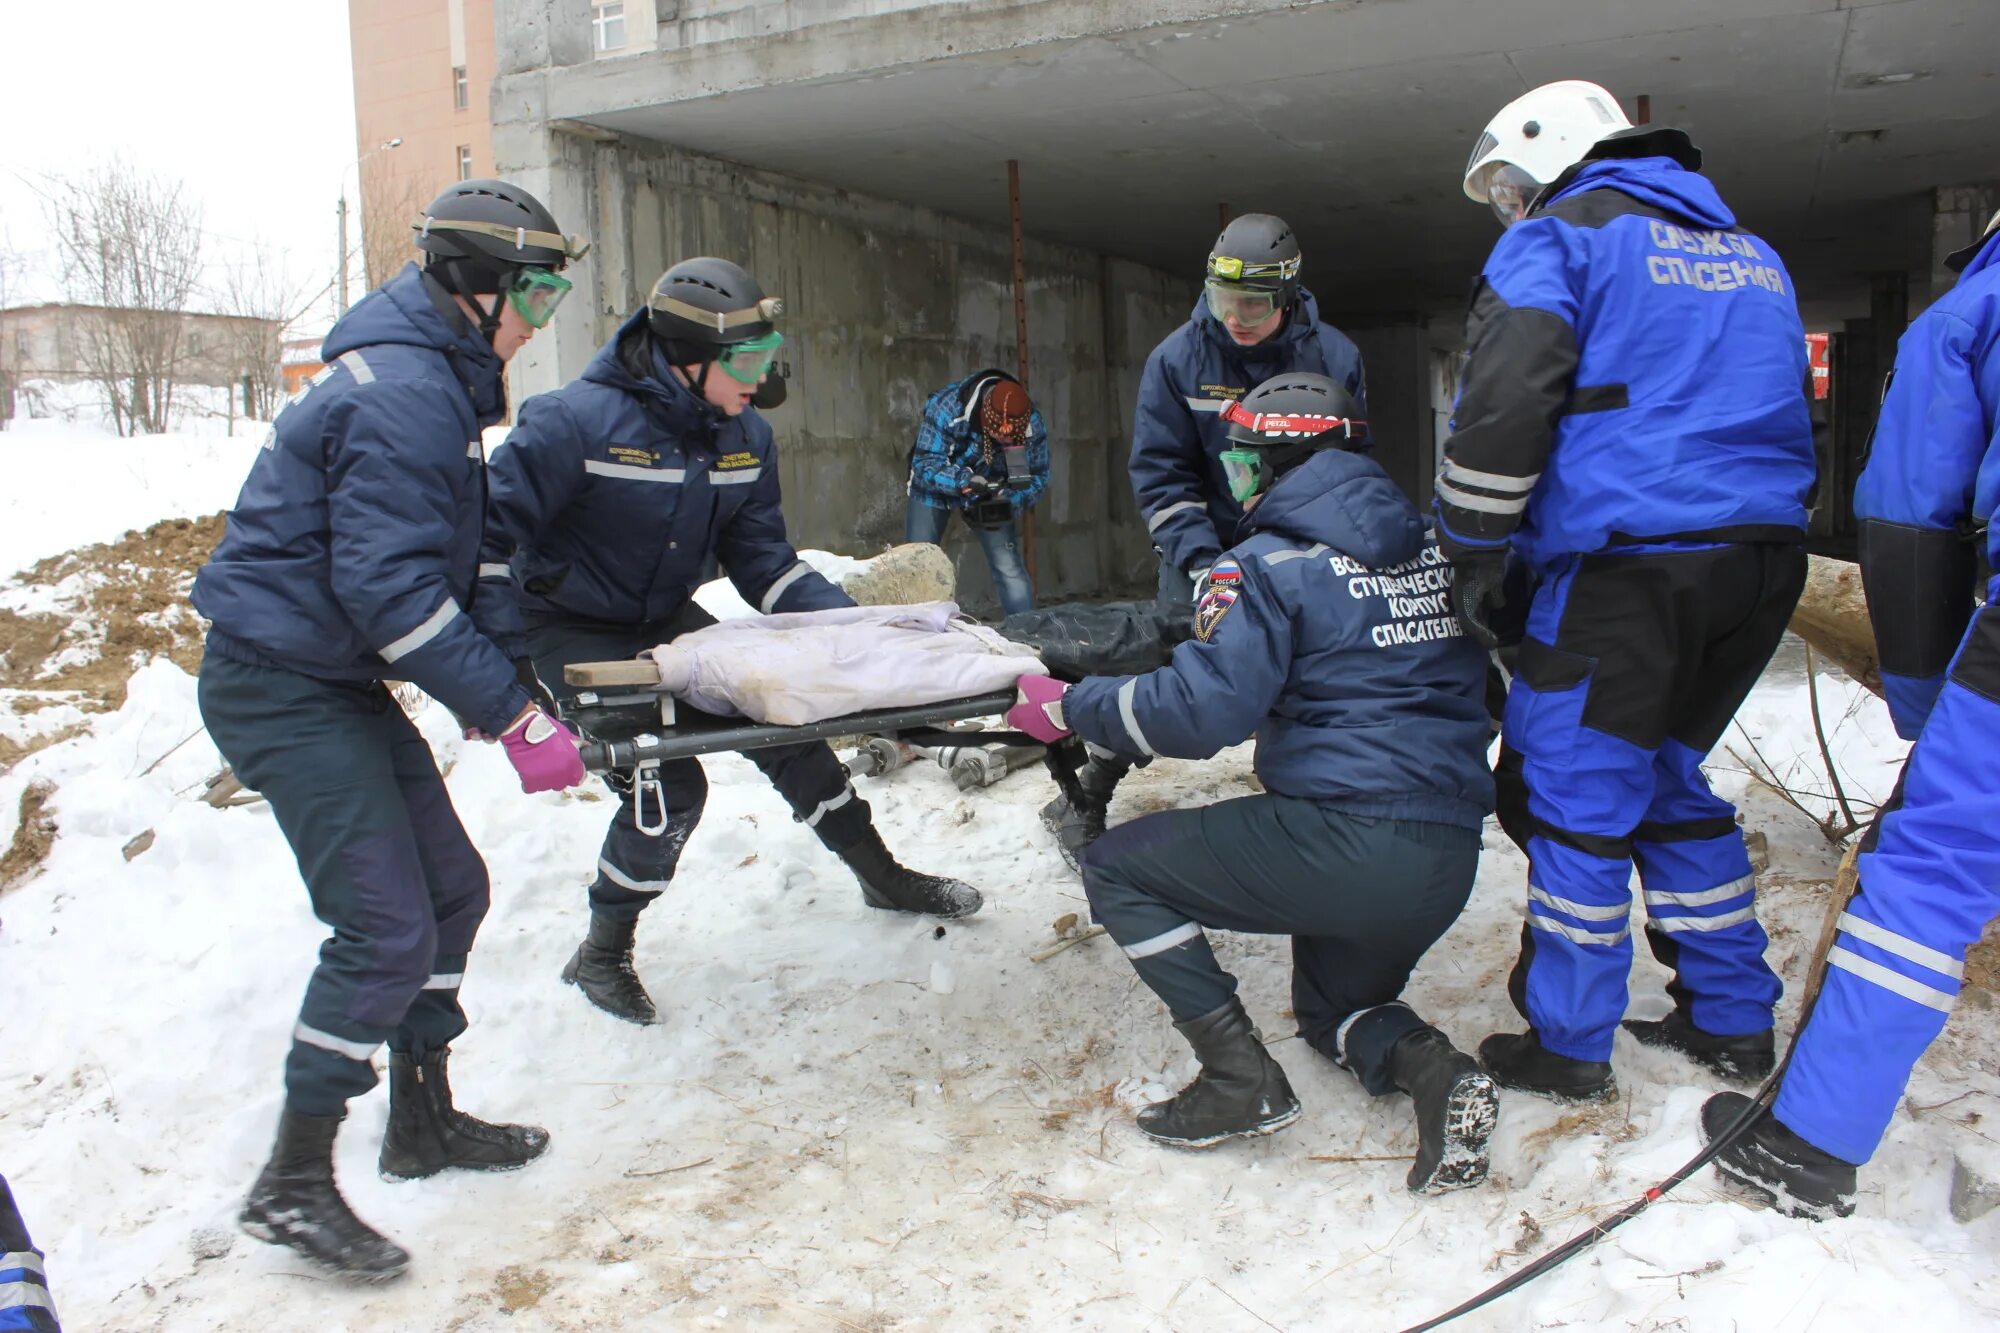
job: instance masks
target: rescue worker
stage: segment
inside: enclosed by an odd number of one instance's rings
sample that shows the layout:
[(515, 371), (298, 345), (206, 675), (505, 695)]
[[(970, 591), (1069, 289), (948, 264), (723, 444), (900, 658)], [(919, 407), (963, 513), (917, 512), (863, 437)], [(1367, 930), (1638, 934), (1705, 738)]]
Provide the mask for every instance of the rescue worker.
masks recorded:
[(0, 1333), (61, 1333), (48, 1286), (43, 1253), (34, 1247), (4, 1176), (0, 1176)]
[(911, 454), (905, 541), (939, 544), (954, 511), (973, 531), (984, 554), (1004, 616), (1034, 609), (1034, 589), (1020, 550), (1019, 517), (1042, 496), (1049, 479), (1048, 436), (1042, 417), (1017, 379), (999, 370), (984, 370), (947, 386), (928, 398)]
[[(715, 621), (692, 600), (704, 563), (712, 554), (745, 600), (766, 614), (853, 606), (852, 600), (798, 557), (786, 537), (773, 435), (753, 403), (784, 381), (769, 377), (782, 337), (776, 324), (783, 308), (738, 264), (699, 257), (672, 266), (575, 382), (524, 402), (517, 425), (493, 458), (481, 592), (507, 608), (507, 639), (524, 679), (546, 682), (565, 704), (574, 697), (562, 670), (572, 662), (624, 659)], [(632, 964), (637, 920), (673, 878), (682, 849), (700, 819), (707, 787), (700, 761), (686, 758), (644, 774), (614, 773), (606, 781), (622, 799), (607, 831), (589, 892), (588, 934), (562, 973), (599, 1007), (633, 1023), (652, 1024), (659, 1015)], [(856, 874), (869, 907), (958, 918), (978, 911), (982, 897), (961, 881), (910, 871), (891, 857), (831, 748), (818, 741), (748, 752), (796, 814)]]
[[(1899, 735), (1915, 742), (1899, 791), (1858, 863), (1859, 889), (1841, 917), (1825, 980), (1791, 1057), (1773, 1108), (1715, 1159), (1718, 1170), (1796, 1216), (1846, 1216), (1853, 1211), (1858, 1165), (1869, 1161), (1897, 1107), (1912, 1067), (1941, 1029), (1961, 986), (1966, 951), (2000, 909), (2000, 766), (2000, 577), (2000, 411), (2000, 213), (1977, 242), (1947, 259), (1961, 279), (1906, 330), (1856, 493), (1861, 566), (1889, 710)], [(1701, 1112), (1705, 1140), (1722, 1135), (1750, 1108), (1749, 1098), (1727, 1092), (1712, 1097)], [(1974, 611), (1979, 528), (1989, 576), (1984, 606)]]
[(1488, 1037), (1479, 1055), (1502, 1085), (1572, 1101), (1613, 1095), (1612, 1040), (1627, 1002), (1632, 864), (1637, 860), (1654, 956), (1674, 972), (1668, 1016), (1624, 1025), (1644, 1044), (1678, 1051), (1726, 1076), (1759, 1079), (1773, 1067), (1772, 1010), (1780, 990), (1754, 910), (1754, 879), (1732, 805), (1712, 794), (1700, 766), (1777, 647), (1805, 577), (1804, 528), (1816, 467), (1805, 391), (1807, 350), (1790, 277), (1768, 243), (1744, 230), (1701, 174), (1699, 150), (1676, 128), (1630, 126), (1610, 94), (1594, 84), (1570, 80), (1536, 89), (1503, 108), (1477, 145), (1463, 181), (1467, 195), (1491, 204), (1505, 228), (1476, 285), (1466, 325), (1469, 352), (1434, 500), (1466, 629), (1490, 648), (1510, 550), (1535, 583), (1502, 727), (1523, 791), (1498, 797), (1517, 830), (1524, 816), (1531, 867), (1526, 920), (1510, 993), (1532, 1030)]
[(1124, 757), (1206, 758), (1253, 735), (1264, 794), (1146, 816), (1114, 828), (1085, 852), (1082, 874), (1092, 911), (1166, 1006), (1200, 1061), (1200, 1073), (1178, 1096), (1140, 1112), (1139, 1129), (1160, 1143), (1191, 1148), (1282, 1129), (1301, 1113), (1284, 1073), (1262, 1044), (1202, 928), (1293, 935), (1293, 1008), (1305, 1041), (1355, 1074), (1375, 1096), (1401, 1089), (1414, 1099), (1420, 1146), (1407, 1183), (1425, 1194), (1472, 1185), (1484, 1178), (1498, 1095), (1478, 1065), (1398, 998), (1415, 964), (1460, 914), (1471, 890), (1493, 789), (1484, 754), (1491, 731), (1483, 699), (1485, 659), (1451, 614), (1449, 566), (1422, 516), (1373, 460), (1355, 451), (1367, 435), (1352, 394), (1329, 376), (1288, 372), (1265, 382), (1219, 413), (1230, 439), (1219, 459), (1235, 502), (1249, 507), (1238, 544), (1213, 562), (1192, 641), (1179, 645), (1169, 665), (1141, 676), (1090, 677), (1069, 688), (1046, 676), (1024, 676), (1009, 723), (1050, 743), (1069, 732)]
[(481, 429), (505, 417), (504, 363), (548, 321), (570, 284), (556, 271), (585, 251), (529, 193), (501, 180), (471, 180), (451, 186), (429, 205), (415, 241), (423, 255), (341, 317), (323, 345), (327, 368), (281, 413), (228, 518), (226, 535), (194, 584), (193, 606), (212, 623), (199, 679), (198, 704), (212, 740), (246, 786), (264, 794), (296, 856), (316, 915), (333, 929), (305, 994), (286, 1065), (286, 1100), (274, 1150), (240, 1214), (244, 1230), (351, 1276), (378, 1281), (401, 1273), (409, 1255), (351, 1213), (332, 1177), (332, 1143), (348, 1102), (377, 1083), (371, 1057), (388, 1042), (391, 1108), (379, 1166), (387, 1178), (414, 1179), (452, 1166), (497, 1171), (524, 1166), (547, 1148), (544, 1129), (482, 1122), (454, 1108), (445, 1067), (450, 1043), (467, 1027), (458, 992), (489, 894), (487, 870), (462, 827), (428, 748), (384, 683), (409, 680), (445, 704), (483, 738), (498, 738), (527, 792), (573, 786), (585, 777), (573, 736), (536, 702), (488, 636), (475, 580), (485, 491)]
[[(1152, 351), (1141, 378), (1129, 467), (1134, 494), (1159, 558), (1157, 594), (1160, 600), (1190, 607), (1199, 598), (1203, 578), (1221, 551), (1234, 544), (1243, 509), (1228, 487), (1219, 455), (1231, 445), (1219, 413), (1249, 389), (1287, 371), (1323, 374), (1343, 385), (1364, 421), (1368, 412), (1361, 352), (1343, 333), (1321, 321), (1315, 297), (1299, 280), (1303, 258), (1297, 238), (1282, 218), (1252, 212), (1233, 219), (1220, 233), (1207, 259), (1202, 299), (1186, 322)], [(1103, 833), (1109, 801), (1131, 764), (1094, 751), (1078, 776), (1088, 804), (1080, 811), (1059, 797), (1040, 812), (1066, 862), (1075, 870), (1082, 850)]]

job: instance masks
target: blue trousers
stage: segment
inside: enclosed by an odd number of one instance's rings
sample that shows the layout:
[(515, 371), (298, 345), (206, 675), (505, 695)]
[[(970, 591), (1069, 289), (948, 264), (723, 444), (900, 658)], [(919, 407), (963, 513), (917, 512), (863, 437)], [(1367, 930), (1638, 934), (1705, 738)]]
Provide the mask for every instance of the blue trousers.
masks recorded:
[[(1859, 1164), (1871, 1158), (1900, 1100), (1912, 1067), (1941, 1030), (1962, 983), (1965, 953), (2000, 909), (2000, 644), (2000, 610), (1989, 604), (1970, 625), (1905, 770), (1900, 805), (1883, 816), (1874, 845), (1859, 858), (1859, 890), (1841, 918), (1824, 985), (1793, 1056), (1774, 1108), (1779, 1119), (1801, 1137), (1835, 1156)], [(2000, 579), (1988, 595), (2000, 597)]]
[[(1017, 521), (1011, 520), (995, 528), (969, 524), (984, 553), (1003, 613), (1007, 616), (1034, 608), (1034, 590), (1020, 550)], [(909, 496), (906, 514), (906, 542), (939, 544), (955, 510), (935, 505), (917, 494)]]
[(1804, 552), (1781, 545), (1725, 545), (1678, 549), (1645, 548), (1570, 558), (1551, 567), (1536, 589), (1503, 721), (1504, 756), (1516, 756), (1524, 804), (1502, 784), (1502, 810), (1526, 840), (1531, 866), (1522, 959), (1510, 989), (1546, 1049), (1577, 1060), (1607, 1061), (1626, 1000), (1632, 949), (1629, 880), (1636, 860), (1647, 909), (1647, 938), (1656, 957), (1676, 973), (1668, 991), (1698, 1029), (1721, 1036), (1768, 1030), (1781, 985), (1763, 957), (1768, 941), (1754, 911), (1754, 881), (1733, 807), (1711, 793), (1700, 766), (1774, 652), (1804, 582)]
[(1458, 917), (1471, 891), (1481, 845), (1477, 829), (1357, 815), (1316, 801), (1266, 794), (1149, 815), (1114, 827), (1090, 846), (1083, 858), (1083, 876), (1091, 910), (1178, 1022), (1200, 1017), (1222, 1006), (1236, 991), (1236, 979), (1219, 966), (1202, 928), (1293, 936), (1293, 1009), (1301, 1035), (1312, 1046), (1354, 1072), (1375, 1096), (1393, 1091), (1388, 1053), (1401, 1038), (1426, 1024), (1398, 998), (1417, 962)]
[(490, 902), (487, 869), (464, 831), (427, 745), (382, 684), (330, 682), (229, 660), (210, 652), (201, 667), (197, 700), (209, 734), (244, 785), (264, 795), (295, 855), (316, 916), (332, 929), (305, 993), (286, 1066), (287, 1106), (306, 1115), (333, 1116), (378, 1082), (371, 1057), (382, 1044), (419, 1056), (448, 1044), (466, 1029), (458, 993), (472, 943)]

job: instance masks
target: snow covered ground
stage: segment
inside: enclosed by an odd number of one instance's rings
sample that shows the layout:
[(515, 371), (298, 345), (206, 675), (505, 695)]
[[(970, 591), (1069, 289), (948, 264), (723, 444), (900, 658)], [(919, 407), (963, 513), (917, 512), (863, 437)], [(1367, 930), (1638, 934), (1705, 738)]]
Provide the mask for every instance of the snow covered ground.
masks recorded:
[[(349, 1289), (233, 1231), (235, 1206), (268, 1149), (294, 1008), (321, 934), (267, 807), (215, 810), (190, 798), (218, 761), (199, 729), (190, 678), (161, 662), (138, 671), (123, 709), (0, 776), (0, 827), (30, 780), (49, 780), (59, 834), (41, 874), (0, 895), (0, 1162), (45, 1250), (58, 1305), (72, 1330), (910, 1329), (1395, 1330), (1446, 1309), (1662, 1177), (1696, 1150), (1695, 1112), (1714, 1081), (1619, 1038), (1620, 1103), (1579, 1112), (1507, 1093), (1488, 1187), (1417, 1201), (1401, 1186), (1413, 1140), (1403, 1099), (1369, 1099), (1345, 1073), (1290, 1039), (1274, 1045), (1307, 1108), (1283, 1135), (1194, 1155), (1156, 1149), (1129, 1127), (1131, 1108), (1193, 1073), (1188, 1052), (1116, 950), (1099, 940), (1034, 964), (1057, 916), (1084, 906), (1034, 813), (1050, 788), (1034, 770), (966, 796), (933, 767), (860, 782), (890, 846), (915, 865), (965, 875), (988, 894), (983, 915), (943, 925), (867, 911), (853, 882), (743, 759), (709, 759), (710, 804), (671, 891), (643, 921), (638, 962), (667, 1021), (643, 1030), (604, 1017), (557, 978), (586, 921), (584, 886), (610, 805), (597, 791), (523, 797), (496, 750), (462, 742), (438, 705), (419, 714), (494, 880), (494, 899), (463, 992), (474, 1026), (458, 1045), (453, 1082), (469, 1109), (549, 1126), (551, 1153), (522, 1174), (388, 1185), (373, 1174), (386, 1094), (356, 1102), (338, 1151), (344, 1188), (359, 1212), (415, 1252), (411, 1275), (386, 1289)], [(1928, 1333), (2000, 1322), (2000, 1213), (1963, 1226), (1946, 1209), (1951, 1148), (1992, 1120), (2000, 1083), (1984, 994), (1970, 997), (1864, 1179), (1858, 1217), (1816, 1227), (1741, 1206), (1704, 1173), (1594, 1250), (1459, 1328), (1871, 1330), (1920, 1318)], [(1471, 908), (1419, 971), (1410, 998), (1463, 1044), (1516, 1024), (1503, 990), (1517, 935), (1525, 863), (1493, 828)], [(1837, 859), (1806, 817), (1759, 788), (1746, 797), (1747, 822), (1771, 842), (1762, 906), (1786, 980), (1799, 982)], [(1822, 700), (1851, 787), (1882, 795), (1899, 750), (1877, 703), (1829, 675)], [(1113, 819), (1250, 791), (1247, 749), (1205, 765), (1160, 762), (1122, 788)], [(1816, 754), (1796, 661), (1770, 673), (1741, 721), (1778, 769)], [(1285, 942), (1231, 935), (1217, 941), (1267, 1036), (1289, 1033)], [(156, 480), (159, 497), (233, 493), (233, 458), (190, 465), (217, 475)], [(43, 541), (31, 486), (12, 486), (0, 525), (8, 540)], [(1663, 1012), (1659, 968), (1635, 964), (1634, 1013)], [(1733, 795), (1747, 784), (1719, 750), (1716, 784)], [(149, 829), (155, 841), (128, 863), (120, 848)]]

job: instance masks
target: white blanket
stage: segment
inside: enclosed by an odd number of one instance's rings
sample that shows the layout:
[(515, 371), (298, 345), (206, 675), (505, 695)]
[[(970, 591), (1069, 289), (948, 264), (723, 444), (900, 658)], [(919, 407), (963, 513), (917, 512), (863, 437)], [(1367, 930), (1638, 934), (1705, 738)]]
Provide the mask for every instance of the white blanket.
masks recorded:
[(650, 650), (664, 690), (704, 711), (783, 725), (798, 725), (867, 710), (934, 703), (1012, 688), (1021, 675), (1044, 671), (1033, 651), (960, 617), (954, 602), (842, 608), (724, 621)]

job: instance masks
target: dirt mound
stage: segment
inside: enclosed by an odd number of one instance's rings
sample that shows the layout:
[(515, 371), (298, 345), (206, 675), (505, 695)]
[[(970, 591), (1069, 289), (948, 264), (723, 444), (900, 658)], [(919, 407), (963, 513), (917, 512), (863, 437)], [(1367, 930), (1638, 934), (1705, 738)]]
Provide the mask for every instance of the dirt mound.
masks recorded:
[[(8, 708), (25, 715), (60, 702), (87, 713), (114, 710), (124, 703), (127, 680), (136, 665), (163, 656), (192, 673), (201, 662), (202, 624), (185, 600), (193, 577), (223, 535), (224, 518), (219, 514), (203, 518), (166, 520), (112, 542), (84, 547), (44, 560), (16, 576), (0, 594), (0, 685)], [(74, 730), (70, 728), (38, 734), (25, 743), (0, 736), (0, 768)]]

